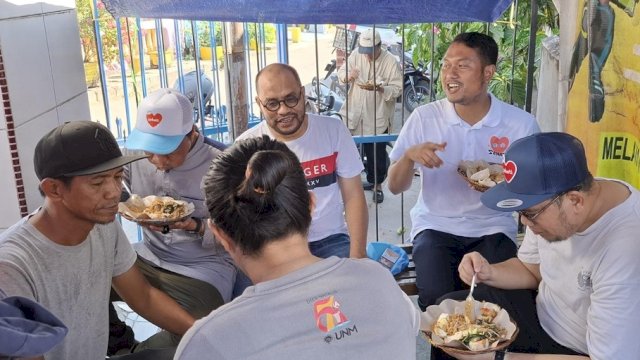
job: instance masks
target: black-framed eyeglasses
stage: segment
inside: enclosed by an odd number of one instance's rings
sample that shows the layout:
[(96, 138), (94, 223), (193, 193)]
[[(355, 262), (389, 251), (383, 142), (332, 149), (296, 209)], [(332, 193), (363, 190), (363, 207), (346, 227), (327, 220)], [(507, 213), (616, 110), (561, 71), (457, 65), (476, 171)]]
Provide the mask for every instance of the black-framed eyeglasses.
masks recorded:
[(528, 219), (528, 220), (533, 222), (537, 217), (541, 214), (553, 204), (562, 196), (566, 194), (568, 192), (562, 192), (558, 194), (557, 194), (553, 199), (540, 209), (536, 211), (532, 212), (525, 210), (518, 211), (519, 215), (520, 215)]
[[(282, 103), (289, 108), (293, 108), (298, 105), (299, 101), (303, 96), (288, 95), (288, 96), (281, 100), (273, 99), (269, 99), (263, 103), (259, 98), (257, 101), (268, 110), (274, 112), (278, 111)], [(302, 88), (301, 91), (302, 93)]]
[(536, 211), (532, 212), (525, 210), (517, 211), (519, 215), (524, 217), (533, 222), (535, 219), (554, 203), (555, 203), (564, 195), (572, 191), (579, 191), (583, 188), (582, 184), (576, 186), (565, 191), (559, 193), (548, 203), (540, 209)]

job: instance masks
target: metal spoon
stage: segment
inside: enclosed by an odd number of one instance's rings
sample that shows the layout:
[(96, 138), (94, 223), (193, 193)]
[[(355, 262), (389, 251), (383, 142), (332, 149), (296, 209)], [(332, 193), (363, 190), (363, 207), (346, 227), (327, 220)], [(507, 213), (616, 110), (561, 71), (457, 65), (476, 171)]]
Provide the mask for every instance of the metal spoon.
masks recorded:
[(474, 299), (472, 295), (473, 292), (476, 285), (476, 277), (477, 273), (474, 272), (472, 279), (469, 295), (467, 296), (465, 302), (465, 315), (468, 320), (471, 324), (475, 322)]

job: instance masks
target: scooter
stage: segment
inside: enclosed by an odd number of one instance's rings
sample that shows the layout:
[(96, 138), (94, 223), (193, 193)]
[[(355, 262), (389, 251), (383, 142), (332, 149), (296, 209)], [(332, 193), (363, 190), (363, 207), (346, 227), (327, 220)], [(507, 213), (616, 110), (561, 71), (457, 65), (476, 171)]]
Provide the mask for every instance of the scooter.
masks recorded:
[[(416, 67), (414, 64), (411, 52), (404, 52), (403, 57), (404, 68), (403, 79), (403, 104), (406, 111), (410, 113), (418, 107), (431, 101), (432, 82), (431, 69), (431, 63), (424, 64), (421, 60), (418, 63)], [(437, 73), (435, 78), (432, 80), (437, 81)]]
[(345, 100), (346, 88), (339, 82), (336, 70), (336, 61), (332, 60), (325, 68), (326, 74), (323, 79), (319, 81), (314, 77), (311, 83), (305, 85), (306, 105), (307, 112), (336, 117), (342, 119), (341, 115), (338, 113), (342, 106)]

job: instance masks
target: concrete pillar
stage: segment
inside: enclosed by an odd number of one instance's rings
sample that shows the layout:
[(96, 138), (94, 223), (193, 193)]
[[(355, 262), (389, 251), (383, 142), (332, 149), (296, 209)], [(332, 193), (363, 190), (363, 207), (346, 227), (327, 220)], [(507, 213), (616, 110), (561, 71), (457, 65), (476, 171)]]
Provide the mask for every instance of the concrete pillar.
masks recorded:
[(38, 190), (38, 182), (33, 169), (33, 150), (38, 140), (49, 130), (66, 121), (90, 120), (89, 109), (74, 0), (58, 0), (55, 5), (42, 2), (20, 5), (0, 0), (0, 124), (0, 205), (0, 232), (9, 227), (21, 218), (41, 205), (42, 199)]

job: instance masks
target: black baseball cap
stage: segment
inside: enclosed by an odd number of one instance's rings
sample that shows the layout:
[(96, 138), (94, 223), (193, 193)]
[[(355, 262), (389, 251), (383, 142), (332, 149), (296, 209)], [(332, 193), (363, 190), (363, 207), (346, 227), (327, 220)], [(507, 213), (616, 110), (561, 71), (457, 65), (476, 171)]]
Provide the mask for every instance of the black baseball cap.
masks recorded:
[(76, 121), (65, 123), (55, 128), (42, 137), (36, 145), (34, 157), (34, 167), (38, 179), (90, 175), (113, 169), (146, 157), (145, 155), (123, 155), (114, 137), (108, 128), (98, 123), (89, 121)]

